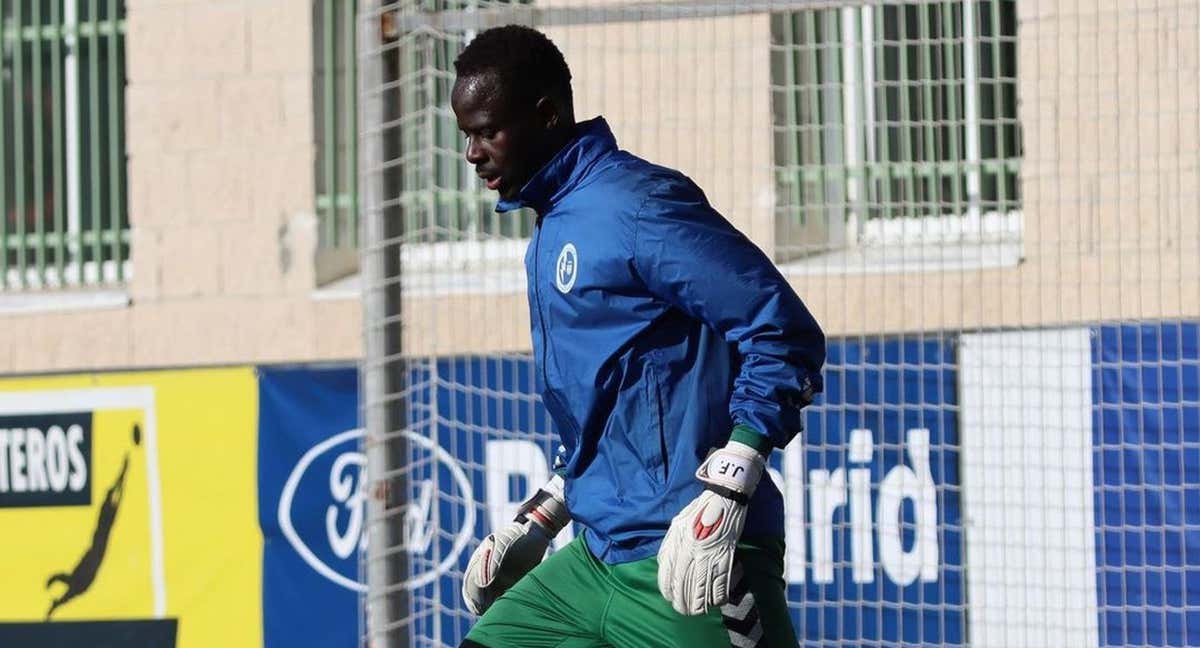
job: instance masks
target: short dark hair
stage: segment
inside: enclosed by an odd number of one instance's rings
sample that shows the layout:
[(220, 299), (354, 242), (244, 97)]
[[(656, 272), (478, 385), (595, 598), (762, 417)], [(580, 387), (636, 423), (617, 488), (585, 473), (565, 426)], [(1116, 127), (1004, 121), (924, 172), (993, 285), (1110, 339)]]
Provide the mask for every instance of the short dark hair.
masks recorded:
[(566, 101), (569, 108), (572, 104), (571, 73), (561, 52), (548, 37), (539, 31), (522, 25), (506, 25), (485, 30), (469, 43), (454, 62), (456, 73), (460, 77), (491, 73), (497, 75), (505, 90), (514, 92), (513, 98), (533, 102), (542, 96), (553, 96)]

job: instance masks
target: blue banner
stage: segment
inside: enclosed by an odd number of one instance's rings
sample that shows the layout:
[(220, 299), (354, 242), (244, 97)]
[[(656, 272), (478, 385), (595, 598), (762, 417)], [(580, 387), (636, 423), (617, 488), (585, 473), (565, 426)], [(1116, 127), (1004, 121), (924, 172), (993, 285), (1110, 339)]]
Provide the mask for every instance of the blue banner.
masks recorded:
[[(789, 561), (793, 620), (806, 646), (822, 646), (852, 640), (861, 645), (891, 645), (897, 642), (959, 644), (963, 641), (962, 539), (959, 515), (953, 357), (948, 343), (937, 339), (924, 342), (841, 343), (830, 346), (826, 392), (809, 411), (804, 439), (773, 458), (774, 477), (783, 481), (789, 516)], [(475, 620), (461, 611), (459, 577), (474, 541), (513, 516), (515, 507), (545, 478), (556, 441), (535, 390), (529, 357), (451, 357), (414, 364), (409, 370), (409, 505), (404, 513), (414, 636), (453, 640), (464, 636)], [(352, 369), (324, 370), (263, 370), (260, 385), (260, 511), (264, 532), (264, 611), (267, 645), (351, 645), (355, 637), (355, 555), (348, 552), (358, 478), (356, 377)]]
[(1101, 327), (1093, 338), (1093, 460), (1100, 645), (1200, 646), (1200, 326), (1195, 323), (1153, 323)]
[[(786, 481), (800, 471), (806, 480), (803, 489), (785, 488), (789, 519), (804, 525), (788, 533), (790, 599), (800, 604), (793, 617), (803, 646), (961, 645), (965, 642), (963, 543), (959, 496), (956, 374), (951, 339), (931, 335), (923, 340), (880, 340), (830, 343), (825, 371), (825, 391), (806, 412), (806, 429), (802, 437), (803, 471), (785, 470)], [(793, 517), (801, 505), (806, 510), (803, 518)]]
[(358, 603), (358, 564), (365, 510), (361, 488), (365, 459), (359, 450), (358, 379), (355, 368), (317, 369), (259, 369), (259, 416), (258, 461), (259, 519), (263, 534), (263, 619), (265, 648), (292, 648), (308, 646), (355, 648), (359, 645), (357, 617)]
[(415, 429), (426, 430), (423, 436), (437, 441), (425, 451), (445, 453), (440, 461), (425, 462), (431, 468), (414, 473), (409, 497), (420, 501), (421, 491), (435, 483), (439, 494), (437, 511), (439, 543), (425, 548), (413, 563), (410, 578), (420, 585), (413, 590), (415, 609), (413, 635), (453, 642), (465, 636), (476, 619), (464, 611), (460, 595), (461, 581), (447, 572), (463, 572), (476, 542), (491, 532), (495, 524), (506, 523), (515, 516), (515, 508), (549, 478), (549, 467), (556, 442), (550, 431), (549, 417), (535, 393), (532, 361), (529, 356), (469, 356), (440, 359), (415, 365), (408, 372), (413, 385), (423, 386), (412, 391), (410, 419)]
[[(957, 337), (931, 335), (910, 339), (866, 339), (830, 343), (825, 371), (826, 390), (806, 412), (806, 429), (796, 443), (772, 456), (772, 478), (779, 482), (787, 506), (787, 574), (793, 621), (804, 648), (844, 646), (963, 645), (968, 642), (966, 539), (963, 527)], [(1091, 422), (1096, 601), (1073, 600), (1070, 605), (1098, 612), (1099, 645), (1200, 646), (1200, 326), (1192, 322), (1093, 327), (1090, 360), (1083, 340), (1078, 367), (1091, 366), (1091, 403), (1053, 385), (1044, 407), (1070, 409)], [(410, 366), (406, 465), (410, 468), (401, 541), (408, 556), (412, 635), (456, 644), (475, 622), (459, 601), (459, 578), (476, 540), (512, 517), (516, 506), (544, 479), (557, 441), (536, 392), (528, 355), (423, 359)], [(266, 646), (357, 646), (358, 563), (364, 519), (357, 374), (353, 368), (260, 370), (259, 514), (264, 536), (263, 609)], [(996, 379), (981, 387), (994, 402), (1022, 372), (990, 373)], [(1006, 583), (996, 591), (1024, 591)]]

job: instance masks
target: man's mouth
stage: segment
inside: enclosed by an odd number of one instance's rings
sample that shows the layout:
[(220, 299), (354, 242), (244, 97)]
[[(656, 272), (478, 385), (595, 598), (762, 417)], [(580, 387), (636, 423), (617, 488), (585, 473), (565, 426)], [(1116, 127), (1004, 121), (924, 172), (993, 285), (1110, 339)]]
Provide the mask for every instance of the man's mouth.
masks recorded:
[(479, 178), (485, 182), (487, 188), (494, 191), (498, 189), (502, 183), (502, 174), (496, 173), (498, 174), (493, 175), (489, 172), (478, 171), (477, 174)]

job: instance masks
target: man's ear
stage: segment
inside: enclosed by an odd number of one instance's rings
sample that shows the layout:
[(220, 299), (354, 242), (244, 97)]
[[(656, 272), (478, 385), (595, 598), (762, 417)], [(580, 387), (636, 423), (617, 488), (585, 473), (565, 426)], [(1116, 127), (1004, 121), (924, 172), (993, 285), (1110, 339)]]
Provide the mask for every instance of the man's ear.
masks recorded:
[(538, 101), (535, 108), (540, 122), (546, 130), (553, 130), (560, 124), (561, 114), (559, 108), (553, 100), (549, 97), (543, 95)]

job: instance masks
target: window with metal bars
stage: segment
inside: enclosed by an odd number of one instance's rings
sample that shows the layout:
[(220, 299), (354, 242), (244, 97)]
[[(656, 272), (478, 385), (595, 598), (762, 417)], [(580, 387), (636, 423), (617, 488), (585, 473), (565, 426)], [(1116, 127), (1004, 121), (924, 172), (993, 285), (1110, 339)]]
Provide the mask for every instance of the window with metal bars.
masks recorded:
[(0, 0), (0, 249), (0, 291), (121, 284), (129, 277), (129, 239), (125, 136), (125, 2), (118, 0)]
[(776, 258), (780, 263), (832, 249), (887, 244), (956, 244), (1020, 239), (1020, 134), (1017, 112), (1016, 0), (953, 0), (916, 2), (801, 11), (772, 15), (772, 73), (776, 186)]
[[(453, 60), (475, 33), (428, 30), (383, 35), (391, 44), (384, 48), (383, 65), (387, 89), (382, 98), (385, 115), (381, 135), (386, 159), (400, 161), (385, 172), (385, 208), (400, 219), (405, 240), (412, 243), (469, 241), (502, 238), (527, 238), (532, 232), (533, 214), (495, 214), (495, 194), (487, 192), (463, 157), (465, 146), (448, 101), (455, 78)], [(317, 273), (332, 278), (350, 269), (350, 256), (358, 244), (356, 85), (354, 0), (318, 0), (314, 3), (315, 45), (315, 74), (314, 99), (317, 129), (316, 200), (320, 229), (319, 246), (332, 269)], [(482, 0), (424, 0), (406, 5), (405, 11), (429, 12), (471, 10), (512, 3)]]
[(318, 0), (314, 5), (314, 80), (315, 136), (318, 152), (315, 169), (316, 205), (319, 216), (319, 246), (326, 248), (355, 248), (357, 243), (357, 138), (356, 35), (355, 30), (356, 0)]

